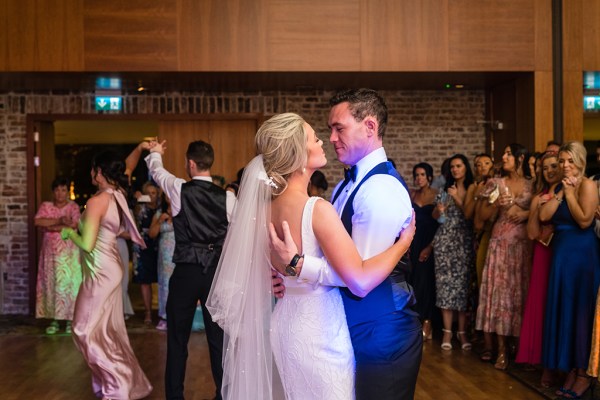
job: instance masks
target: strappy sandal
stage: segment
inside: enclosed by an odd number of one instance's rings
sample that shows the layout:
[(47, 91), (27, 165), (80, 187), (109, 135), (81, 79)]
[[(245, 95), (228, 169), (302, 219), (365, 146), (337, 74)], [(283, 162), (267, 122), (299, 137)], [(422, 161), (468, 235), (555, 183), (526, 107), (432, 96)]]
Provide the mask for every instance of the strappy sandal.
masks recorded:
[[(592, 394), (591, 398), (593, 398), (593, 384), (592, 377), (587, 375), (583, 375), (577, 374), (576, 380), (573, 383), (571, 389), (566, 389), (564, 392), (563, 397), (569, 399), (582, 399), (587, 392), (591, 390)], [(579, 378), (584, 378), (587, 382), (587, 387), (579, 394), (573, 390), (575, 384)]]
[[(442, 342), (441, 347), (444, 350), (452, 350), (453, 346), (452, 346), (451, 342)], [(452, 337), (452, 330), (443, 329), (441, 330), (445, 333), (449, 333), (450, 335), (450, 341)]]
[[(464, 331), (458, 331), (457, 334), (457, 338), (461, 343), (461, 348), (468, 351), (472, 349), (472, 345), (468, 340), (468, 338), (465, 338), (466, 334), (466, 332)], [(466, 339), (461, 339), (461, 336)]]
[(563, 385), (555, 392), (556, 395), (561, 396), (562, 396), (568, 392), (569, 392), (575, 381), (577, 374), (576, 375), (576, 370), (572, 369), (569, 373), (566, 378)]

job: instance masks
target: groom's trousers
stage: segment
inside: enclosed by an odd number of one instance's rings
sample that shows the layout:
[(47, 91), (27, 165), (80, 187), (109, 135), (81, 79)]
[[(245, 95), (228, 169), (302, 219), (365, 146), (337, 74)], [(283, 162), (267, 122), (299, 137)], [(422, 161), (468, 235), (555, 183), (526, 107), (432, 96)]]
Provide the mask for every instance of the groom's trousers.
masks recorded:
[(422, 355), (422, 325), (414, 312), (408, 310), (394, 312), (383, 316), (376, 321), (362, 323), (350, 328), (356, 361), (356, 400), (409, 400), (414, 398), (415, 388)]

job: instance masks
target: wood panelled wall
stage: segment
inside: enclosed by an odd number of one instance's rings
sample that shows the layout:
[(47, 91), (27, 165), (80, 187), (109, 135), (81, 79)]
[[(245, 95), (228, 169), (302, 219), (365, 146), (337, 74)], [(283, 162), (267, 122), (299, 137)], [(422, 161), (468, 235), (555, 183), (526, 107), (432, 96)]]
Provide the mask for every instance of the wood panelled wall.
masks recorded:
[(0, 4), (0, 70), (5, 71), (526, 71), (551, 69), (551, 0), (482, 1), (478, 0), (256, 0), (165, 0), (155, 1), (133, 0), (3, 0)]

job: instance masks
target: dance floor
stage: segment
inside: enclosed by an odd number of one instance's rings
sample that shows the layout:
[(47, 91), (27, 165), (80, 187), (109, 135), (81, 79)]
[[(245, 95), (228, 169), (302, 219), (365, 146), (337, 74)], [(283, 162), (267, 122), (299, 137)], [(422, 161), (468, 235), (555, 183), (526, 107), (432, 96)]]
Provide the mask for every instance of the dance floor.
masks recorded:
[[(75, 348), (71, 337), (63, 333), (52, 336), (45, 335), (43, 330), (48, 321), (41, 321), (28, 317), (16, 317), (0, 316), (0, 400), (42, 399), (91, 400), (95, 398), (91, 390), (90, 373), (80, 354)], [(525, 372), (518, 366), (511, 366), (509, 373), (495, 370), (492, 365), (479, 361), (476, 351), (467, 352), (456, 349), (449, 351), (441, 351), (438, 341), (426, 341), (415, 399), (426, 400), (433, 399), (455, 400), (478, 399), (535, 399), (554, 398), (555, 396), (545, 396), (533, 387), (539, 380), (539, 371)], [(143, 369), (154, 386), (154, 391), (148, 399), (164, 399), (163, 377), (166, 349), (166, 334), (151, 327), (145, 327), (139, 314), (127, 321), (128, 331), (132, 345)], [(211, 399), (214, 391), (209, 364), (207, 347), (204, 332), (192, 333), (185, 387), (187, 400)]]

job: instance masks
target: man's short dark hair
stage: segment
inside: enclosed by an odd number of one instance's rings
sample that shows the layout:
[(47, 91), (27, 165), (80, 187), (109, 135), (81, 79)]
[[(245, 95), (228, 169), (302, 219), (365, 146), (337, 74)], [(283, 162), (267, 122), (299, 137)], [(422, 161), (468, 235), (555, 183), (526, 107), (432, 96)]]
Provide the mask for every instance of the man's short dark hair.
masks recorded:
[(186, 158), (195, 162), (199, 171), (209, 170), (212, 166), (214, 161), (214, 152), (213, 147), (208, 143), (200, 140), (189, 143), (186, 154)]
[(358, 89), (350, 89), (338, 92), (330, 100), (330, 107), (346, 102), (349, 102), (349, 110), (357, 122), (364, 120), (368, 116), (374, 116), (378, 122), (378, 137), (383, 138), (387, 124), (388, 114), (386, 105), (383, 99), (375, 90), (364, 88)]

